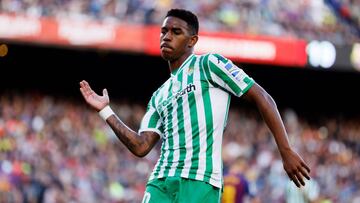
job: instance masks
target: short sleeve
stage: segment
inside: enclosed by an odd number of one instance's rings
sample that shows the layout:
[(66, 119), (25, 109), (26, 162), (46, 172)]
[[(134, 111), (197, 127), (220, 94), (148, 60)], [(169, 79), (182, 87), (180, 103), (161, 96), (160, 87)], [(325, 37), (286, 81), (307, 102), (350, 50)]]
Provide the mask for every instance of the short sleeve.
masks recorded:
[(139, 131), (138, 130), (139, 135), (141, 132), (148, 131), (152, 131), (157, 133), (161, 136), (159, 137), (163, 137), (163, 131), (162, 120), (155, 107), (155, 96), (153, 95), (149, 103), (148, 102), (147, 110), (143, 118), (142, 119)]
[(234, 95), (239, 97), (249, 90), (254, 83), (254, 80), (246, 74), (243, 70), (232, 63), (232, 61), (218, 54), (210, 54), (205, 57), (204, 66), (208, 73), (209, 80), (224, 89), (228, 91)]

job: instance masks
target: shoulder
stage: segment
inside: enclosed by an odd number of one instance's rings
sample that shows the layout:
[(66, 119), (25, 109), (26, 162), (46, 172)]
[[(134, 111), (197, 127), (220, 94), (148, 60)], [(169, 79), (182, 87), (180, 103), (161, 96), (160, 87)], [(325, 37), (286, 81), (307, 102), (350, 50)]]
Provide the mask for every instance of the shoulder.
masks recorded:
[(196, 56), (200, 57), (201, 60), (202, 58), (204, 63), (208, 63), (210, 62), (216, 65), (217, 64), (221, 64), (219, 63), (225, 64), (229, 62), (230, 60), (221, 54), (215, 53), (205, 53), (207, 54), (198, 55)]
[(154, 107), (156, 106), (156, 102), (162, 94), (161, 92), (165, 91), (167, 84), (171, 83), (170, 82), (170, 77), (168, 80), (163, 83), (160, 87), (158, 87), (156, 91), (154, 91), (150, 99), (149, 105), (153, 106)]
[(231, 60), (220, 54), (216, 53), (206, 53), (208, 54), (204, 54), (203, 66), (211, 70), (219, 69), (228, 70), (233, 66)]
[(152, 96), (155, 97), (161, 92), (165, 90), (163, 89), (167, 89), (165, 88), (169, 85), (171, 78), (169, 78), (159, 87), (158, 88), (153, 94)]

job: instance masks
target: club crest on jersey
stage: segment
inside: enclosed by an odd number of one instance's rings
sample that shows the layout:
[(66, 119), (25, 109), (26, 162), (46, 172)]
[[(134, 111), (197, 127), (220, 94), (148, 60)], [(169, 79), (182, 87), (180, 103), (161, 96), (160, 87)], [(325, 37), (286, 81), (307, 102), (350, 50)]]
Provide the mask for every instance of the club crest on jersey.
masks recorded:
[(189, 67), (187, 72), (189, 76), (190, 75), (193, 74), (194, 70), (194, 68), (190, 67)]

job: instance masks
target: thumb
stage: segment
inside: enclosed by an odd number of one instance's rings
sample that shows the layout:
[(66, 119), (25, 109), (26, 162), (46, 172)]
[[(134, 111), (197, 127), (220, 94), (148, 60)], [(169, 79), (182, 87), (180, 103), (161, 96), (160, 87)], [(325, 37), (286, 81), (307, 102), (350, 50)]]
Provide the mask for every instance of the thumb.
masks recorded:
[(103, 90), (103, 96), (108, 96), (108, 92), (106, 88), (104, 89)]

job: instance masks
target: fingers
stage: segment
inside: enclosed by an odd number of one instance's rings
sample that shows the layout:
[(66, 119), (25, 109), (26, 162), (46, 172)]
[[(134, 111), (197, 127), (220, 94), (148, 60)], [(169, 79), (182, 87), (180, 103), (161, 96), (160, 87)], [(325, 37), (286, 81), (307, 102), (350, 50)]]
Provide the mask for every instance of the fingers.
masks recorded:
[(93, 91), (90, 86), (87, 82), (87, 81), (84, 80), (80, 82), (80, 90), (83, 96), (86, 97), (90, 96), (93, 92)]
[(84, 80), (80, 82), (80, 87), (86, 90), (89, 89), (91, 89), (89, 83), (88, 85), (87, 81)]
[(104, 89), (103, 90), (103, 96), (108, 96), (108, 93), (106, 88)]
[(289, 177), (294, 183), (297, 187), (305, 186), (305, 182), (303, 178), (305, 177), (306, 179), (310, 180), (310, 176), (308, 174), (305, 170), (305, 169), (308, 170), (308, 168), (304, 167), (298, 167), (298, 168), (291, 171), (292, 172), (287, 172), (287, 173)]
[(86, 94), (84, 89), (82, 88), (80, 88), (80, 91), (84, 98), (86, 98)]
[[(308, 173), (309, 171), (309, 169), (305, 167), (298, 167), (298, 170), (302, 175), (303, 176), (307, 179), (310, 180), (310, 177)], [(304, 169), (304, 168), (307, 170), (306, 172)]]
[[(296, 173), (296, 177), (298, 181), (298, 183), (299, 181), (301, 185), (304, 186), (305, 186), (305, 183), (302, 176), (299, 172)], [(298, 187), (300, 187), (299, 185)]]
[(294, 183), (298, 188), (300, 188), (300, 184), (296, 176), (292, 174), (288, 174), (289, 177)]
[(311, 171), (309, 166), (303, 162), (301, 162), (301, 166), (305, 168), (306, 169), (309, 174), (310, 172)]
[(293, 181), (295, 185), (299, 188), (302, 186), (300, 185), (304, 186), (305, 184), (305, 183), (301, 175), (296, 172), (292, 172), (294, 173), (288, 173), (289, 178)]

